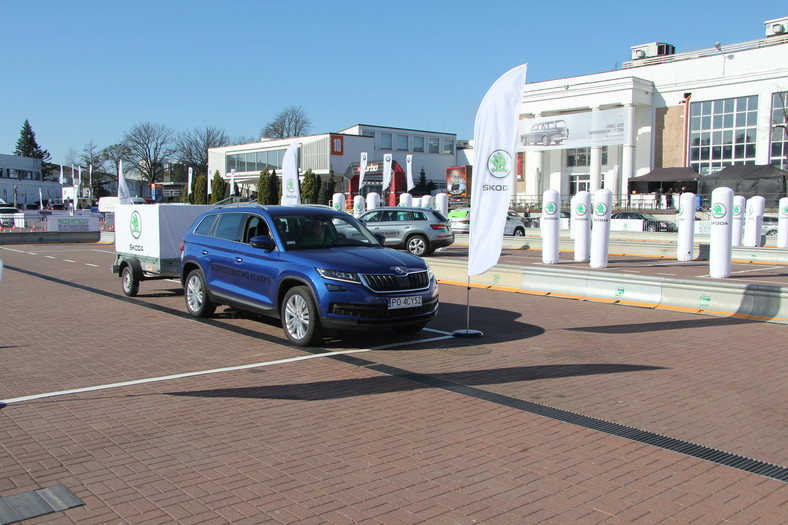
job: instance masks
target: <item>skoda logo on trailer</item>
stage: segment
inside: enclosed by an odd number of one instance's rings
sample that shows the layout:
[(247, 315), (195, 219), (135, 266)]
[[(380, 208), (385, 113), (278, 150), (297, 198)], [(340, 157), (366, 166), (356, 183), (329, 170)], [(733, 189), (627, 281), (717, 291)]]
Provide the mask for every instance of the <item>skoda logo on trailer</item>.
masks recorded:
[(587, 212), (587, 208), (584, 204), (580, 203), (581, 204), (577, 204), (575, 209), (578, 216), (585, 216)]
[(131, 215), (129, 224), (130, 228), (130, 232), (132, 236), (136, 239), (140, 238), (141, 232), (141, 217), (138, 211), (134, 211)]
[(607, 211), (607, 207), (605, 203), (601, 202), (595, 205), (595, 213), (597, 216), (601, 216), (605, 215)]
[(727, 210), (724, 204), (720, 203), (715, 203), (711, 211), (712, 217), (715, 219), (721, 219), (727, 214)]
[(496, 178), (501, 179), (508, 177), (511, 171), (511, 167), (512, 161), (511, 156), (506, 150), (497, 150), (492, 152), (488, 159), (487, 166), (488, 164), (488, 169), (491, 175)]
[(544, 208), (544, 212), (548, 215), (553, 215), (556, 213), (557, 209), (556, 205), (552, 202), (547, 202)]

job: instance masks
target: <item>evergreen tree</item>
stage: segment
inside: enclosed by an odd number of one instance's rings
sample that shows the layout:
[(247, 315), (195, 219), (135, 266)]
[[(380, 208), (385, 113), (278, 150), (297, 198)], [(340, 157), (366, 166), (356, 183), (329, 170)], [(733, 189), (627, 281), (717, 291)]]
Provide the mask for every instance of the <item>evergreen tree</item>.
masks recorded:
[(302, 203), (311, 204), (317, 203), (318, 191), (317, 181), (315, 176), (311, 169), (308, 169), (305, 174), (301, 186), (301, 199)]
[(35, 134), (27, 118), (23, 124), (14, 152), (15, 155), (42, 160), (42, 171), (44, 176), (51, 172), (52, 168), (48, 163), (51, 161), (51, 156), (48, 151), (40, 147), (36, 140)]
[(207, 204), (207, 175), (199, 175), (194, 182), (194, 187), (192, 197), (194, 204)]
[[(215, 204), (220, 201), (224, 199), (225, 187), (227, 184), (220, 175), (218, 170), (216, 170), (212, 180), (211, 187), (212, 192), (210, 196), (210, 200), (209, 204)], [(207, 187), (206, 190), (207, 193)]]
[(281, 191), (278, 177), (274, 168), (271, 173), (269, 180), (269, 184), (270, 200), (269, 204), (276, 205), (281, 203)]
[(257, 201), (259, 204), (266, 205), (270, 204), (270, 182), (269, 180), (270, 176), (268, 171), (266, 167), (260, 174), (258, 181), (258, 196)]

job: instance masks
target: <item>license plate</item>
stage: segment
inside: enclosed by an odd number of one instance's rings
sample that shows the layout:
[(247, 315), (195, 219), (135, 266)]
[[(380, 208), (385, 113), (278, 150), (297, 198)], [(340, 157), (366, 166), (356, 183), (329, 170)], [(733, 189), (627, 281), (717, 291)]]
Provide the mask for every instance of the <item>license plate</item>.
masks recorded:
[(388, 303), (388, 309), (397, 309), (419, 307), (422, 305), (422, 296), (408, 296), (406, 297), (390, 297)]

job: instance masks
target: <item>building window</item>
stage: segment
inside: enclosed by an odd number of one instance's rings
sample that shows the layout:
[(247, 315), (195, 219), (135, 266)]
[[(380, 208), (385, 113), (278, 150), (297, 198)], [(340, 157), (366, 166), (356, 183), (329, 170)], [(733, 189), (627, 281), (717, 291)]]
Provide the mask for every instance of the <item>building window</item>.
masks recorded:
[(454, 154), (454, 140), (444, 139), (443, 144), (443, 154), (445, 154), (449, 155)]
[(408, 151), (409, 147), (408, 140), (409, 137), (406, 135), (398, 135), (397, 138), (397, 151)]
[[(573, 148), (567, 149), (567, 167), (586, 167), (590, 166), (591, 150), (590, 146), (585, 148)], [(602, 146), (601, 165), (608, 165), (608, 146)]]
[(770, 149), (770, 164), (782, 169), (788, 169), (788, 92), (779, 92), (772, 95), (772, 109)]
[(361, 135), (361, 136), (368, 137), (373, 137), (374, 139), (374, 131), (368, 130), (362, 130)]
[(439, 149), (439, 142), (440, 142), (438, 138), (429, 138), (428, 141), (428, 153), (433, 154), (437, 154), (440, 152)]
[(689, 160), (690, 167), (701, 175), (708, 175), (733, 164), (755, 164), (756, 150), (758, 95), (742, 97), (692, 103), (691, 108)]
[(413, 152), (417, 152), (424, 153), (425, 149), (424, 142), (424, 137), (416, 136), (417, 137), (413, 137)]
[(392, 150), (392, 134), (388, 133), (380, 133), (380, 149), (385, 150)]

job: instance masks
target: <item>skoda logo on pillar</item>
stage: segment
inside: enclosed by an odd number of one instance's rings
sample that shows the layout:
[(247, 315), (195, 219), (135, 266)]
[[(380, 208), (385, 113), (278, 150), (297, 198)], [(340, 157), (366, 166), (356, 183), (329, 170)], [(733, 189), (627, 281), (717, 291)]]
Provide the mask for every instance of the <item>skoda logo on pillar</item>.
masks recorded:
[(557, 209), (554, 202), (547, 202), (544, 208), (544, 212), (549, 215), (553, 215), (556, 213)]
[(595, 205), (595, 214), (598, 216), (603, 216), (606, 214), (607, 208), (606, 204), (601, 202)]
[(726, 207), (721, 203), (715, 203), (711, 210), (712, 217), (715, 219), (721, 219), (726, 215), (727, 211)]
[(734, 205), (733, 208), (733, 213), (734, 217), (739, 217), (741, 216), (743, 212), (742, 207), (738, 205)]
[(581, 203), (582, 204), (577, 204), (576, 209), (576, 214), (579, 216), (585, 216), (587, 212), (587, 209), (585, 205)]
[(780, 211), (780, 215), (784, 217), (788, 217), (788, 207), (782, 207)]

